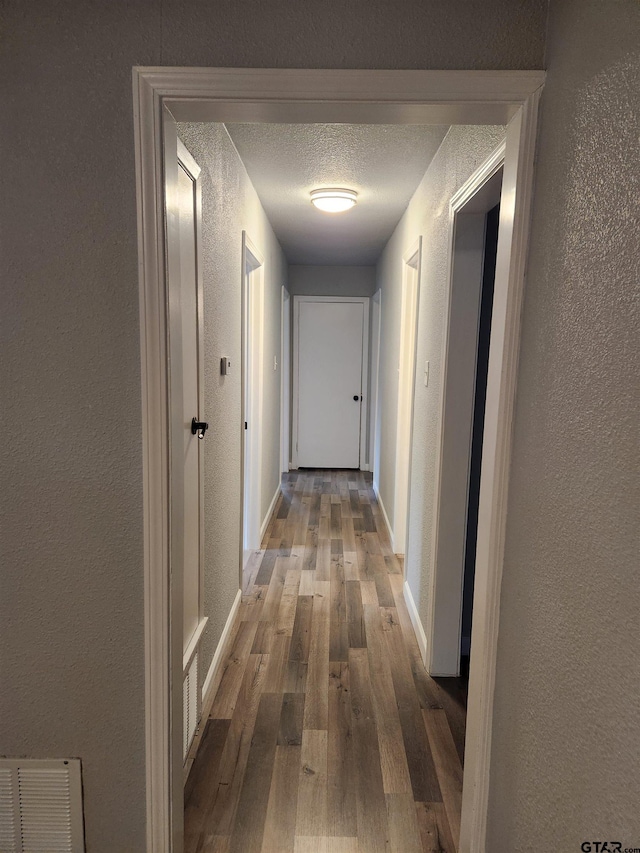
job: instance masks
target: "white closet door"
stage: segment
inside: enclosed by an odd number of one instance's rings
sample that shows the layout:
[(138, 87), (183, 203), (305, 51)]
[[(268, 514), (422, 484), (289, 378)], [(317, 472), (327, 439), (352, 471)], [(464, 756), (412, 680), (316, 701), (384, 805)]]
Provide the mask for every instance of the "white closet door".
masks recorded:
[(198, 317), (199, 303), (197, 265), (197, 205), (195, 164), (190, 168), (185, 153), (179, 158), (178, 181), (180, 255), (180, 307), (182, 326), (183, 449), (184, 471), (184, 548), (183, 577), (183, 649), (187, 648), (198, 627), (200, 619), (200, 503), (201, 494), (200, 471), (200, 458), (203, 442), (191, 433), (191, 419), (201, 420), (199, 393), (199, 369), (200, 365)]
[(332, 468), (359, 468), (362, 399), (364, 322), (364, 306), (362, 302), (302, 301), (298, 301), (298, 466), (303, 467)]

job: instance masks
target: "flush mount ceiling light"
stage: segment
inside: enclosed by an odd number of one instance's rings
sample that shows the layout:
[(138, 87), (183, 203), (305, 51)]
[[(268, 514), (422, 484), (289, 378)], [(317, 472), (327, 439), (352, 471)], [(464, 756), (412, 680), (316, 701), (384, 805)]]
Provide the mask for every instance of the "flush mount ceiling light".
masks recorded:
[(324, 188), (311, 191), (311, 203), (316, 207), (324, 212), (333, 213), (343, 212), (351, 208), (356, 204), (357, 194), (355, 191), (343, 188)]

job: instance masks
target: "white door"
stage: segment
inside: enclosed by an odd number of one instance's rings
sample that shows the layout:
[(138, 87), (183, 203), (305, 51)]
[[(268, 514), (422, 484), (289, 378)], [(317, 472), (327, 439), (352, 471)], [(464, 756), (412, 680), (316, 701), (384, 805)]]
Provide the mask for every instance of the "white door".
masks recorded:
[(296, 298), (297, 392), (297, 464), (301, 467), (326, 468), (359, 468), (363, 403), (363, 389), (366, 385), (364, 373), (365, 315), (369, 314), (364, 300), (337, 301)]
[(180, 251), (180, 308), (182, 332), (182, 370), (184, 490), (183, 631), (183, 650), (186, 650), (198, 627), (200, 619), (200, 489), (200, 458), (203, 442), (191, 429), (192, 419), (204, 420), (199, 392), (200, 370), (199, 348), (201, 344), (198, 325), (202, 297), (199, 291), (197, 260), (197, 216), (198, 212), (197, 181), (200, 169), (180, 142), (178, 148), (178, 196)]
[[(198, 644), (206, 622), (201, 610), (201, 574), (203, 539), (203, 442), (192, 429), (192, 420), (203, 424), (203, 293), (199, 258), (201, 243), (201, 204), (200, 169), (182, 143), (167, 132), (167, 152), (165, 177), (169, 297), (168, 308), (169, 330), (169, 364), (171, 461), (170, 475), (171, 515), (170, 519), (171, 561), (171, 653), (172, 785), (181, 784), (181, 769), (199, 720), (201, 679), (198, 675)], [(182, 814), (177, 801), (172, 806), (172, 832), (175, 838), (181, 838)], [(176, 687), (182, 679), (182, 696)]]

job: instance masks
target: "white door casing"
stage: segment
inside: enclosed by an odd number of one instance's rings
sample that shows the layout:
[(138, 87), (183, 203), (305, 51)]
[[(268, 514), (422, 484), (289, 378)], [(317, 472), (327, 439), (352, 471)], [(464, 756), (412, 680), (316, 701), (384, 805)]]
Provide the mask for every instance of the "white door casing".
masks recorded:
[(505, 143), (502, 143), (473, 174), (451, 199), (449, 207), (449, 278), (442, 353), (443, 379), (441, 391), (434, 490), (434, 516), (431, 554), (430, 617), (427, 628), (429, 656), (425, 664), (433, 676), (455, 676), (459, 674), (466, 532), (474, 407), (478, 334), (483, 278), (486, 213), (500, 201), (500, 173), (505, 159)]
[(281, 473), (288, 473), (291, 458), (290, 449), (291, 421), (291, 305), (290, 295), (283, 284), (281, 294), (282, 299), (281, 306), (281, 352), (280, 356), (281, 370), (281, 448), (280, 469)]
[(242, 519), (242, 558), (241, 572), (251, 551), (260, 548), (260, 513), (262, 458), (263, 372), (264, 327), (264, 260), (262, 254), (243, 230), (242, 240), (243, 275), (242, 296), (243, 307), (242, 334), (242, 415), (241, 420), (242, 442), (242, 472), (243, 494)]
[[(168, 305), (174, 297), (165, 259), (169, 231), (163, 203), (167, 142), (178, 121), (247, 121), (453, 124), (507, 124), (502, 215), (506, 225), (498, 253), (483, 449), (483, 470), (480, 494), (472, 648), (461, 824), (460, 853), (486, 853), (486, 827), (491, 771), (491, 744), (510, 457), (525, 268), (530, 220), (538, 108), (545, 75), (542, 71), (446, 71), (286, 69), (144, 68), (133, 68), (133, 101), (137, 189), (141, 340), (145, 626), (145, 666), (147, 853), (180, 853), (182, 809), (181, 731), (174, 732), (172, 708), (182, 700), (177, 690), (175, 633), (169, 618), (171, 597), (169, 516), (172, 499), (169, 476), (171, 428), (169, 339), (171, 326)], [(178, 660), (182, 636), (178, 638)]]
[(372, 331), (371, 348), (371, 383), (369, 415), (369, 433), (368, 466), (373, 475), (373, 488), (377, 495), (379, 484), (380, 450), (379, 421), (379, 375), (382, 308), (382, 293), (380, 289), (373, 295), (371, 302), (371, 327)]
[(394, 552), (404, 556), (406, 549), (410, 486), (411, 456), (411, 445), (413, 429), (414, 392), (416, 368), (417, 329), (422, 237), (419, 237), (403, 255), (401, 317), (398, 380), (398, 398), (396, 444), (395, 486), (394, 495), (392, 545)]
[(294, 296), (294, 445), (293, 449), (294, 467), (333, 468), (358, 468), (363, 465), (366, 448), (366, 424), (368, 340), (368, 297), (308, 297)]

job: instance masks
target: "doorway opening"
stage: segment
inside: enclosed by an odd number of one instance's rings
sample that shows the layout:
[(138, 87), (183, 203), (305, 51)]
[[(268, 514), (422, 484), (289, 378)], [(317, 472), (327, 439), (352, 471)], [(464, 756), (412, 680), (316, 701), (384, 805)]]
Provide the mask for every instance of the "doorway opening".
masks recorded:
[(177, 653), (175, 638), (176, 626), (169, 617), (171, 550), (168, 520), (171, 495), (167, 486), (170, 455), (167, 304), (171, 291), (164, 266), (165, 236), (162, 199), (164, 148), (160, 130), (163, 121), (244, 121), (315, 122), (508, 124), (504, 176), (508, 188), (501, 212), (493, 325), (487, 396), (493, 403), (485, 418), (482, 476), (476, 556), (476, 607), (474, 637), (481, 636), (481, 653), (472, 658), (468, 712), (473, 721), (467, 740), (462, 809), (461, 848), (478, 850), (484, 842), (489, 786), (490, 744), (505, 513), (511, 436), (507, 428), (513, 408), (520, 311), (532, 181), (537, 105), (544, 74), (532, 72), (373, 72), (222, 69), (135, 69), (134, 96), (139, 212), (142, 340), (144, 484), (148, 850), (158, 853), (180, 850), (178, 807), (180, 799), (181, 742), (175, 743), (175, 730), (181, 730), (182, 708), (175, 696)]
[(488, 366), (497, 250), (500, 206), (499, 202), (485, 214), (484, 256), (479, 315), (475, 385), (470, 461), (463, 583), (463, 596), (461, 626), (460, 673), (468, 675), (471, 644), (473, 593), (475, 578), (475, 564), (483, 437), (485, 414)]
[(458, 676), (462, 668), (467, 671), (470, 652), (484, 426), (498, 240), (499, 210), (503, 177), (504, 146), (500, 146), (452, 199), (450, 205), (450, 266), (447, 325), (444, 341), (444, 377), (441, 408), (439, 465), (436, 482), (435, 536), (433, 562), (432, 611), (429, 672), (438, 676)]
[(379, 493), (380, 447), (380, 435), (378, 403), (379, 389), (381, 325), (382, 315), (382, 294), (379, 288), (374, 294), (371, 300), (371, 326), (372, 330), (371, 349), (371, 367), (372, 373), (370, 383), (370, 404), (369, 413), (370, 423), (368, 461), (369, 469), (372, 473), (373, 488), (375, 493)]
[(281, 417), (280, 423), (281, 439), (280, 471), (284, 474), (289, 472), (291, 458), (291, 373), (291, 301), (289, 291), (282, 285), (281, 296)]

